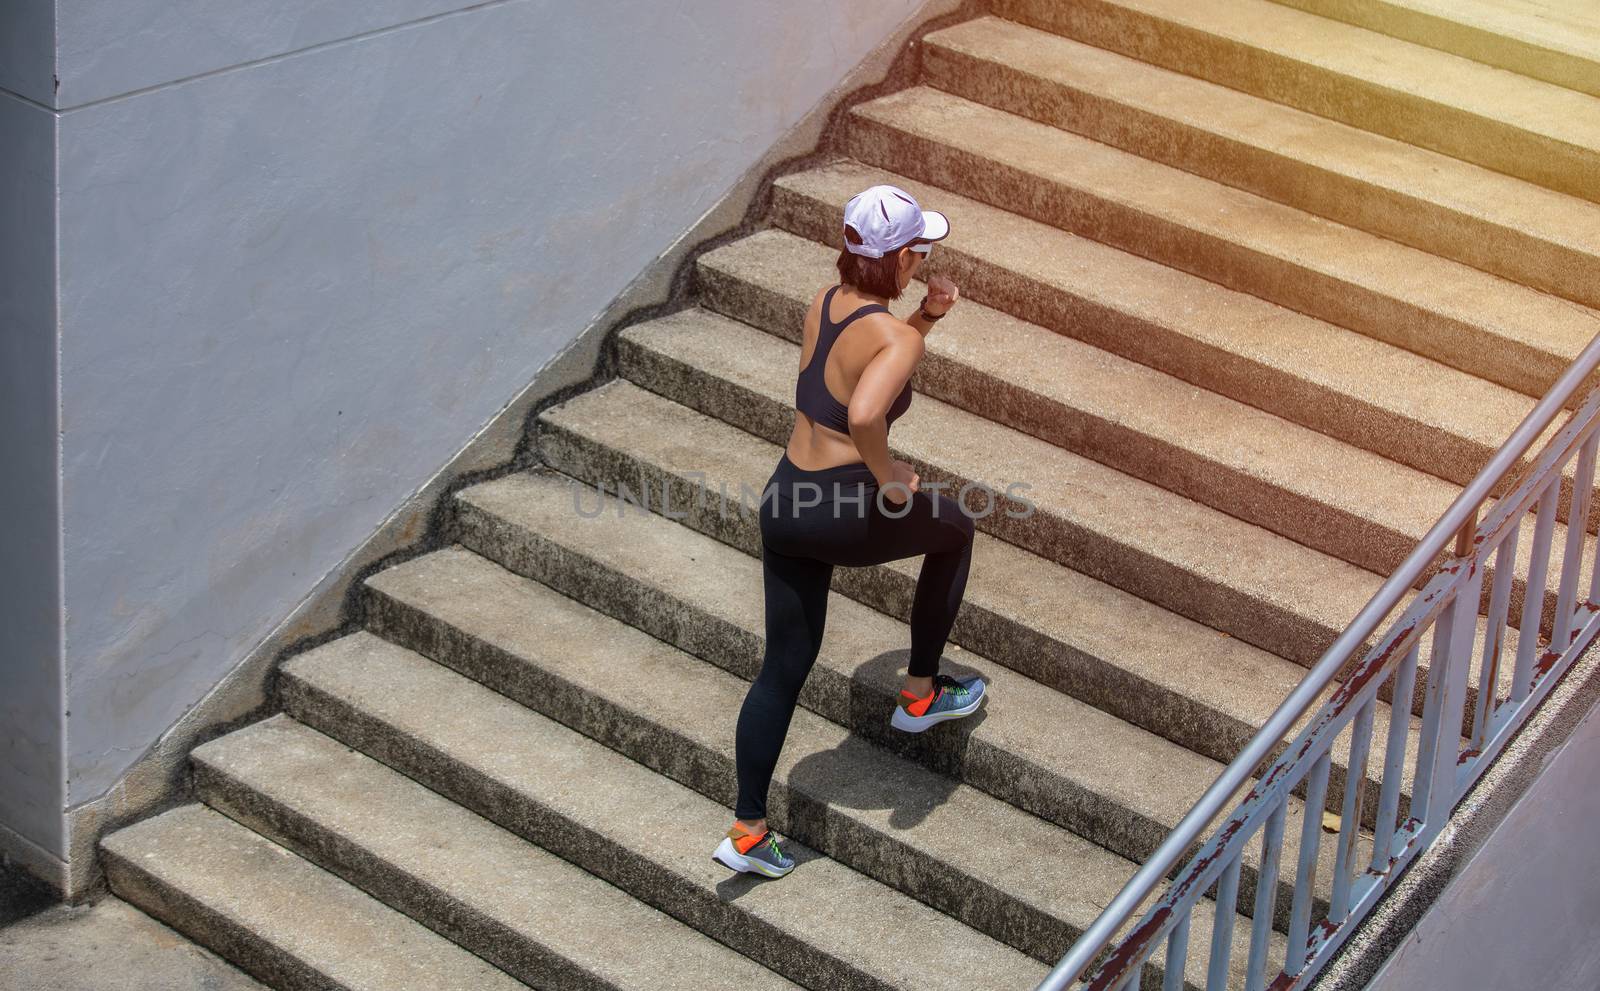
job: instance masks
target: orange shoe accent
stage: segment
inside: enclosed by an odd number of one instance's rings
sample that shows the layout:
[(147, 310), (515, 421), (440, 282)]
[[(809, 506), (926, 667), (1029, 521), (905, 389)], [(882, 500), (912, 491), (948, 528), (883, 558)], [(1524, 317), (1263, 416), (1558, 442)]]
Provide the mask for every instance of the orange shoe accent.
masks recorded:
[(923, 698), (917, 696), (903, 688), (900, 693), (903, 698), (914, 700), (909, 704), (902, 703), (911, 715), (919, 717), (924, 715), (932, 703), (942, 690), (942, 685), (932, 691), (927, 697)]
[(751, 833), (740, 824), (736, 822), (726, 835), (732, 840), (735, 848), (741, 855), (747, 853), (764, 839), (770, 830), (764, 830), (758, 835)]
[(752, 849), (760, 844), (767, 834), (764, 832), (759, 836), (755, 836), (747, 835), (734, 841), (734, 845), (740, 854), (746, 854)]

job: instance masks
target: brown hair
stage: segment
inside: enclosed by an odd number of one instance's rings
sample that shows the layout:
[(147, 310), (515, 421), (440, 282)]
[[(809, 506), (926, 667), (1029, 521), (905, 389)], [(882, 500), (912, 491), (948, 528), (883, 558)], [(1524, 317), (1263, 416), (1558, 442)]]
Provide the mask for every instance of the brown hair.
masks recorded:
[[(922, 239), (917, 239), (879, 258), (872, 258), (841, 249), (836, 265), (842, 281), (865, 293), (881, 296), (891, 300), (897, 299), (904, 293), (897, 280), (899, 252), (910, 244), (921, 243)], [(862, 244), (863, 240), (854, 226), (844, 225), (845, 237), (852, 244)]]

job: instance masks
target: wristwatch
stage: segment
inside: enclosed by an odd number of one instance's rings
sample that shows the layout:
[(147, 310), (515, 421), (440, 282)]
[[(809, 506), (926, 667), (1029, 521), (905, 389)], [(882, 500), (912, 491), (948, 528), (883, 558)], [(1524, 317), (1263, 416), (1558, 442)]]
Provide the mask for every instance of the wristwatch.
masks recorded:
[(942, 318), (945, 314), (941, 314), (935, 315), (928, 312), (925, 307), (928, 297), (925, 295), (919, 303), (919, 315), (929, 322), (934, 322)]

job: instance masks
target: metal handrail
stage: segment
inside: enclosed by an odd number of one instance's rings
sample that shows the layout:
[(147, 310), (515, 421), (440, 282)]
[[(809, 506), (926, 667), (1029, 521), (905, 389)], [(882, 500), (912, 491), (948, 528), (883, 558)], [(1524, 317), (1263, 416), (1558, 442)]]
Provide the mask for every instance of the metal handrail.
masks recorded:
[[(1381, 623), (1399, 605), (1438, 557), (1475, 525), (1479, 511), (1494, 489), (1518, 467), (1524, 455), (1566, 406), (1567, 401), (1600, 365), (1600, 335), (1596, 335), (1515, 429), (1481, 471), (1461, 493), (1243, 749), (1037, 987), (1035, 991), (1060, 991), (1079, 978), (1180, 860), (1197, 843), (1203, 831), (1332, 683), (1355, 651), (1369, 641)], [(1574, 520), (1569, 525), (1586, 526), (1583, 520)], [(1463, 549), (1468, 541), (1460, 540), (1456, 549)]]

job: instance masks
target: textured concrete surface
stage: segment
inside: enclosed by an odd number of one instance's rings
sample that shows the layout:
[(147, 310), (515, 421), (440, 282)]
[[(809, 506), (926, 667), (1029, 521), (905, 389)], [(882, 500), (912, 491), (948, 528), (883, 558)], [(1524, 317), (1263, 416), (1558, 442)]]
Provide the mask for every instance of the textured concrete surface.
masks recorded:
[[(1538, 369), (1528, 364), (1548, 354), (1567, 362), (1600, 331), (1600, 314), (1426, 250), (1406, 245), (1085, 137), (928, 87), (912, 87), (853, 107), (846, 148), (854, 158), (1114, 246), (1482, 376), (1485, 370), (1510, 365), (1509, 374), (1535, 382)], [(1590, 256), (1589, 276), (1600, 270), (1600, 261)]]
[[(1304, 670), (980, 532), (975, 536), (972, 571), (947, 658), (959, 661), (973, 649), (1017, 672), (1219, 759), (1227, 759), (1249, 733), (1241, 724), (1272, 707)], [(481, 553), (696, 654), (744, 675), (759, 662), (764, 634), (759, 601), (727, 589), (756, 589), (761, 581), (753, 516), (730, 549), (704, 535), (714, 508), (675, 522), (633, 506), (617, 514), (615, 487), (607, 483), (604, 494), (565, 476), (531, 472), (476, 486), (459, 495), (457, 539)], [(906, 647), (901, 638), (921, 560), (909, 559), (868, 569), (836, 569), (829, 614), (854, 620), (829, 626), (823, 650), (856, 659)], [(722, 463), (706, 465), (708, 501), (727, 478)], [(718, 462), (733, 462), (742, 452), (721, 448)], [(611, 533), (627, 534), (627, 540), (607, 540)], [(1174, 717), (1174, 710), (1193, 713), (1188, 719)], [(888, 627), (885, 612), (901, 621)]]
[[(994, 699), (1026, 701), (986, 709), (982, 721), (959, 724), (953, 731), (909, 737), (886, 728), (910, 633), (905, 624), (836, 594), (830, 598), (827, 635), (800, 704), (870, 742), (960, 780), (1137, 861), (1149, 855), (1221, 769), (1168, 742), (968, 650), (948, 650), (944, 667), (984, 676)], [(570, 520), (567, 486), (548, 478), (544, 483), (475, 493), (478, 508), (464, 524), (464, 539), (519, 574), (527, 574), (599, 610), (750, 681), (759, 669), (763, 628), (759, 562), (664, 520), (619, 520), (609, 506), (597, 524)], [(484, 572), (480, 580), (495, 580), (499, 575), (470, 558), (430, 563), (438, 575), (408, 598), (425, 602), (402, 612), (387, 602), (376, 609), (391, 636), (412, 643), (400, 630), (453, 614), (440, 590), (470, 584), (464, 573)], [(1254, 868), (1244, 870), (1245, 913), (1255, 885)], [(599, 544), (608, 531), (631, 548), (623, 552)], [(1287, 924), (1287, 890), (1278, 903), (1280, 927)], [(558, 532), (548, 526), (555, 516), (567, 517)], [(660, 562), (691, 561), (680, 569)]]
[(34, 874), (14, 864), (0, 864), (0, 927), (6, 926), (43, 911), (60, 901), (54, 889)]
[(210, 805), (341, 876), (530, 985), (579, 991), (696, 991), (719, 986), (797, 991), (796, 986), (701, 934), (377, 762), (281, 714), (204, 745), (194, 752), (198, 792)]
[(191, 803), (108, 835), (101, 843), (113, 892), (230, 960), (279, 991), (320, 988), (378, 991), (401, 989), (452, 991), (519, 991), (526, 986), (348, 884), (205, 806)]
[[(1318, 598), (1292, 599), (1293, 613), (1272, 612), (1255, 596), (1281, 579), (1276, 573), (1255, 571), (1243, 548), (1277, 550), (1317, 559), (1320, 554), (1087, 461), (1125, 490), (1164, 501), (1146, 515), (1131, 513), (1114, 537), (1094, 543), (1096, 531), (1077, 521), (1113, 518), (1126, 507), (1106, 497), (1106, 485), (1018, 490), (1027, 501), (1003, 499), (1009, 476), (969, 466), (989, 463), (1009, 445), (1024, 445), (1024, 453), (1041, 452), (1031, 470), (1049, 475), (1060, 463), (1076, 467), (1079, 459), (1027, 437), (1019, 442), (990, 422), (987, 434), (978, 431), (979, 418), (962, 413), (969, 421), (926, 424), (924, 438), (932, 446), (944, 426), (969, 439), (962, 448), (917, 460), (925, 478), (949, 481), (954, 492), (970, 478), (997, 493), (995, 513), (977, 520), (977, 528), (1033, 553), (1143, 597), (1309, 668), (1336, 635), (1332, 626), (1316, 625), (1314, 609), (1327, 607), (1338, 585), (1311, 584)], [(790, 416), (770, 393), (764, 407), (752, 407), (750, 390), (740, 389), (733, 403), (722, 402), (720, 380), (709, 377), (676, 394), (717, 403), (716, 417), (705, 415), (620, 379), (549, 410), (540, 418), (541, 450), (546, 463), (564, 473), (616, 492), (625, 483), (639, 502), (641, 486), (657, 494), (673, 491), (671, 506), (681, 513), (699, 488), (718, 491), (718, 501), (739, 499), (747, 488), (752, 509), (780, 450), (774, 447), (752, 458), (767, 465), (754, 471), (712, 472), (725, 466), (716, 452), (750, 444), (760, 414), (772, 419)], [(1177, 513), (1206, 513), (1205, 524), (1216, 529), (1177, 535), (1203, 550), (1202, 563), (1221, 564), (1228, 574), (1254, 573), (1255, 585), (1239, 589), (1219, 571), (1180, 571), (1160, 556), (1140, 551), (1140, 543), (1160, 538), (1147, 523), (1173, 505)], [(897, 440), (920, 418), (909, 416), (897, 426), (896, 456), (918, 458), (918, 451)], [(1031, 503), (1033, 515), (1001, 527), (990, 522), (1006, 512), (1023, 513)], [(1428, 657), (1432, 631), (1424, 635), (1422, 657)], [(1469, 678), (1469, 698), (1475, 698), (1476, 668)], [(729, 524), (719, 524), (711, 531), (722, 540)], [(982, 494), (971, 497), (975, 512), (982, 512)], [(640, 431), (640, 422), (662, 425), (660, 430)], [(1199, 584), (1205, 595), (1190, 595), (1183, 590)], [(1507, 651), (1515, 650), (1516, 637), (1507, 631)], [(1355, 570), (1339, 561), (1323, 559), (1331, 567)], [(934, 400), (924, 400), (919, 409), (940, 409)], [(697, 375), (699, 370), (679, 365), (676, 371)], [(1502, 685), (1509, 685), (1509, 671), (1501, 668)], [(1421, 688), (1412, 703), (1421, 713)], [(1480, 618), (1478, 636), (1482, 637), (1488, 620)], [(1362, 602), (1378, 587), (1375, 577)], [(1063, 526), (1060, 536), (1045, 528)]]
[[(1404, 466), (973, 302), (947, 317), (950, 327), (928, 336), (928, 355), (914, 379), (919, 391), (998, 424), (1038, 438), (1383, 575), (1401, 563), (1457, 494), (1456, 487)], [(822, 276), (828, 248), (769, 230), (704, 255), (700, 269), (705, 305), (737, 319), (737, 324), (689, 310), (628, 329), (621, 339), (621, 369), (630, 381), (779, 443), (787, 439), (792, 416), (785, 370), (798, 364), (796, 349), (749, 333), (747, 323), (786, 340), (797, 336), (814, 283), (806, 275)], [(1532, 560), (1534, 520), (1524, 516), (1509, 603), (1519, 617)], [(728, 398), (727, 381), (772, 399), (767, 411)], [(1559, 575), (1569, 534), (1559, 523), (1554, 531), (1549, 573)], [(1555, 615), (1555, 592), (1546, 587), (1546, 617)], [(1592, 561), (1595, 541), (1586, 536), (1583, 554)], [(1434, 573), (1425, 568), (1419, 586)]]
[(1041, 0), (997, 0), (995, 13), (1110, 49), (1394, 137), (1590, 199), (1600, 194), (1591, 180), (1600, 161), (1600, 117), (1594, 97), (1263, 0), (1111, 0), (1063, 5)]
[[(796, 981), (813, 987), (886, 989), (907, 986), (904, 961), (919, 958), (929, 945), (960, 945), (963, 952), (941, 958), (941, 967), (910, 976), (918, 989), (1024, 987), (1041, 979), (1048, 967), (797, 841), (788, 845), (798, 869), (776, 883), (732, 873), (709, 857), (732, 817), (726, 803), (705, 797), (611, 749), (416, 654), (362, 632), (301, 655), (284, 665), (286, 700), (295, 717), (386, 762), (398, 770), (696, 928), (717, 933), (722, 942)], [(774, 828), (785, 838), (787, 831), (774, 808)], [(924, 810), (908, 805), (900, 815), (916, 817)]]
[(879, 181), (900, 184), (921, 202), (948, 215), (955, 233), (939, 250), (941, 269), (961, 286), (964, 297), (1110, 351), (1464, 486), (1535, 403), (1532, 399), (1393, 346), (1036, 221), (870, 166), (843, 161), (780, 177), (774, 191), (775, 225), (811, 239), (831, 244), (842, 205), (858, 190)]
[[(1304, 675), (1302, 668), (981, 532), (975, 536), (973, 568), (952, 640), (957, 659), (963, 644), (1035, 681), (1217, 760), (1229, 761)], [(731, 601), (722, 587), (706, 587), (701, 571), (707, 567), (736, 587), (760, 584), (753, 516), (741, 534), (722, 534), (742, 549), (742, 558), (717, 545), (692, 542), (676, 525), (635, 508), (594, 518), (600, 494), (566, 476), (526, 474), (476, 486), (459, 495), (458, 540), (503, 563), (731, 670), (756, 662), (762, 630), (749, 602)], [(843, 608), (873, 629), (881, 626), (878, 611), (907, 620), (921, 560), (906, 559), (870, 569), (836, 569), (834, 584), (843, 597), (829, 612)], [(687, 513), (687, 527), (715, 532), (716, 516), (704, 511)], [(856, 644), (856, 626), (847, 624), (828, 635)], [(605, 531), (627, 532), (624, 541), (602, 540)], [(865, 613), (854, 610), (850, 598), (874, 608)], [(1342, 787), (1342, 770), (1335, 768), (1334, 793)], [(707, 595), (695, 601), (686, 597), (704, 587)], [(860, 647), (850, 646), (845, 653), (865, 657)], [(1380, 706), (1379, 723), (1386, 723), (1386, 707)], [(652, 605), (670, 594), (671, 605)]]
[[(915, 824), (837, 810), (816, 821), (790, 821), (789, 830), (812, 847), (870, 850), (861, 871), (907, 871), (918, 878), (905, 889), (999, 938), (992, 926), (1020, 913), (1010, 900), (1052, 903), (1058, 879), (1042, 879), (1043, 890), (1005, 880), (1017, 858), (1030, 854), (1074, 865), (1073, 876), (1116, 877), (1120, 863), (1095, 859), (1081, 837), (1138, 861), (1148, 855), (1198, 796), (1183, 790), (1217, 777), (1201, 758), (1069, 700), (1060, 700), (971, 652), (954, 669), (991, 680), (995, 693), (980, 714), (941, 735), (961, 759), (923, 760), (926, 743), (912, 749), (910, 762), (871, 746), (891, 734), (880, 728), (894, 707), (889, 685), (899, 682), (884, 645), (905, 643), (904, 630), (882, 630), (866, 662), (831, 651), (821, 660), (812, 705), (833, 719), (796, 711), (776, 774), (790, 808), (831, 804), (854, 791), (846, 781), (894, 781), (904, 803), (929, 808)], [(438, 551), (372, 579), (385, 600), (373, 608), (375, 629), (396, 642), (445, 658), (449, 666), (624, 752), (711, 797), (724, 797), (733, 762), (732, 726), (755, 671), (737, 678), (463, 550)], [(952, 875), (966, 878), (960, 906), (939, 905), (939, 892)], [(982, 851), (968, 849), (962, 823), (985, 822), (987, 840)], [(1027, 947), (1043, 960), (1067, 951), (1047, 941)], [(649, 706), (629, 697), (642, 679), (651, 683)], [(658, 721), (655, 708), (674, 713), (672, 725), (629, 725)], [(940, 770), (983, 787), (954, 786)], [(539, 614), (538, 629), (516, 619)], [(1113, 889), (1076, 895), (1095, 900)], [(858, 797), (874, 802), (884, 797), (870, 791)]]
[[(1253, 95), (997, 17), (980, 17), (931, 33), (926, 39), (923, 76), (929, 85), (1099, 141), (1524, 283), (1592, 304), (1597, 302), (1595, 242), (1600, 233), (1600, 206), (1467, 162)], [(1542, 347), (1531, 346), (1511, 367), (1494, 370), (1499, 383), (1540, 395), (1586, 340), (1572, 344), (1555, 307), (1540, 306), (1554, 320)]]
[[(776, 207), (782, 226), (814, 240), (829, 240), (841, 206), (863, 182), (892, 181), (949, 212), (957, 229), (972, 232), (954, 246), (942, 246), (941, 263), (973, 298), (1042, 327), (1058, 331), (1460, 485), (1469, 483), (1535, 403), (1532, 399), (1395, 347), (1058, 230), (871, 167), (844, 161), (782, 178), (777, 185)], [(1527, 464), (1562, 427), (1558, 418), (1533, 446)], [(1563, 498), (1570, 498), (1571, 464), (1563, 477)], [(1593, 507), (1588, 517), (1592, 529), (1599, 517)]]
[[(910, 634), (906, 622), (920, 558), (877, 567), (877, 580), (842, 580), (857, 569), (838, 569), (821, 655), (802, 696), (802, 704), (863, 736), (1071, 828), (1103, 829), (1094, 815), (1085, 823), (1072, 806), (1110, 801), (1152, 809), (1146, 794), (1155, 786), (1188, 790), (1174, 772), (1209, 774), (1207, 766), (1130, 730), (1137, 725), (1216, 760), (1229, 761), (1299, 679), (1294, 666), (1215, 634), (1148, 606), (1142, 611), (1104, 608), (1130, 599), (1084, 577), (979, 533), (965, 603), (945, 658), (959, 667), (978, 666), (1001, 696), (1033, 699), (1007, 726), (987, 720), (966, 732), (912, 736), (887, 732), (880, 717), (891, 703), (893, 665), (902, 660)], [(731, 548), (699, 532), (703, 519), (677, 521), (619, 505), (616, 497), (559, 475), (529, 472), (474, 486), (458, 495), (458, 540), (498, 563), (749, 680), (759, 668), (764, 637), (760, 562), (748, 548)], [(1145, 631), (1130, 629), (1129, 614), (1148, 619), (1175, 639), (1143, 651)], [(1142, 769), (1143, 751), (1178, 755), (1173, 766)], [(1068, 649), (1046, 647), (1052, 634), (1090, 656), (1074, 665)], [(1341, 747), (1329, 805), (1336, 808), (1343, 782)], [(1076, 599), (1080, 591), (1085, 603), (1063, 616), (1050, 605)], [(1387, 732), (1388, 709), (1380, 703), (1375, 734)], [(992, 621), (973, 616), (978, 609), (995, 615)], [(1150, 786), (1130, 787), (1129, 774)]]
[(0, 971), (8, 991), (151, 991), (158, 988), (180, 991), (266, 991), (265, 987), (224, 960), (116, 897), (106, 897), (92, 904), (61, 905), (0, 929)]
[[(975, 301), (956, 308), (926, 339), (926, 353), (914, 379), (918, 392), (991, 419), (1376, 572), (1388, 573), (1404, 558), (1460, 490), (1447, 482), (1116, 355), (1016, 318)], [(767, 231), (718, 248), (699, 259), (704, 305), (743, 322), (734, 326), (689, 311), (625, 331), (626, 358), (643, 348), (700, 368), (720, 353), (749, 351), (753, 361), (786, 376), (794, 349), (750, 337), (744, 323), (786, 339), (798, 334), (815, 285), (828, 283), (836, 251), (782, 231)], [(641, 360), (623, 364), (628, 377), (662, 391), (639, 377), (649, 367)]]
[(1510, 4), (1496, 0), (1276, 0), (1281, 3), (1556, 84), (1600, 96), (1600, 20), (1593, 5), (1584, 0), (1549, 0), (1545, 2)]
[[(928, 397), (918, 397), (915, 414), (897, 422), (891, 449), (929, 479), (949, 482), (951, 492), (972, 481), (995, 492), (996, 511), (976, 521), (979, 529), (1278, 654), (1297, 658), (1320, 652), (1380, 585), (1377, 576), (1082, 457)], [(680, 473), (702, 470), (704, 446), (690, 447), (679, 440), (716, 421), (620, 379), (549, 411), (541, 418), (547, 462), (594, 484), (635, 477), (599, 460), (581, 470), (556, 449), (558, 430), (577, 437), (629, 438), (641, 461)], [(776, 381), (785, 369), (770, 369), (764, 394), (754, 397), (782, 416), (785, 390)], [(1004, 498), (1008, 486), (1019, 483), (1028, 487), (1012, 490), (1029, 502)], [(647, 432), (635, 429), (642, 417), (660, 429)], [(759, 489), (765, 477), (734, 479)], [(743, 417), (730, 422), (747, 429)]]

